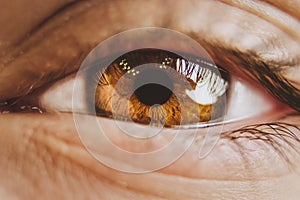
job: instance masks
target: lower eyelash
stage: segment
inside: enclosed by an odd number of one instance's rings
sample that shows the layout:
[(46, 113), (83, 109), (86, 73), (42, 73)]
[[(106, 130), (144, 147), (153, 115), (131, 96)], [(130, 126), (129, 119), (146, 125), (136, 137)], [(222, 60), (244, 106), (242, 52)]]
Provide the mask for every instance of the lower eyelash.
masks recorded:
[[(220, 137), (234, 141), (237, 141), (238, 139), (259, 140), (264, 142), (272, 147), (288, 164), (288, 165), (292, 170), (295, 167), (291, 159), (291, 149), (298, 154), (300, 154), (300, 150), (298, 145), (295, 144), (300, 142), (300, 138), (293, 131), (300, 131), (300, 125), (292, 124), (281, 122), (272, 122), (274, 123), (269, 123), (250, 125), (237, 130), (231, 131), (225, 133)], [(283, 144), (289, 145), (287, 146)]]

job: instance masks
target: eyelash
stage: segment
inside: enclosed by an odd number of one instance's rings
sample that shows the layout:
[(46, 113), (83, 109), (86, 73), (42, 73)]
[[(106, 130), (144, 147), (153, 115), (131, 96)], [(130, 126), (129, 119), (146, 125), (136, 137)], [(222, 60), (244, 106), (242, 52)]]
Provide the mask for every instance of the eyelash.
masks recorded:
[[(289, 167), (292, 171), (296, 167), (292, 161), (292, 154), (291, 149), (298, 155), (300, 155), (300, 151), (299, 147), (295, 143), (300, 143), (300, 139), (293, 131), (300, 131), (300, 125), (293, 124), (281, 122), (274, 122), (270, 123), (257, 124), (246, 126), (236, 130), (223, 133), (221, 136), (224, 139), (228, 139), (232, 141), (237, 142), (241, 139), (256, 140), (262, 141), (268, 145), (269, 145), (285, 160)], [(286, 143), (288, 147), (284, 145)]]

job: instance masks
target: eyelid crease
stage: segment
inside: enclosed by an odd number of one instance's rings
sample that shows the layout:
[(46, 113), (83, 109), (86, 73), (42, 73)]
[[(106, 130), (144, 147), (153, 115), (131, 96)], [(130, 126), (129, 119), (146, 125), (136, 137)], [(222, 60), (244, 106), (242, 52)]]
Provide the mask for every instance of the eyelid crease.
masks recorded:
[[(300, 36), (299, 32), (293, 30), (300, 30), (300, 26), (299, 21), (292, 16), (282, 11), (282, 8), (286, 6), (286, 2), (281, 8), (275, 7), (271, 4), (273, 3), (268, 1), (264, 2), (256, 0), (249, 1), (229, 0), (218, 0), (226, 4), (237, 7), (248, 12), (261, 17), (265, 20), (279, 27), (284, 30), (292, 37), (299, 41), (300, 40)], [(293, 4), (295, 3), (294, 1)]]
[[(33, 90), (49, 83), (49, 79), (52, 81), (55, 79), (62, 78), (65, 72), (70, 73), (78, 69), (80, 63), (90, 50), (92, 44), (88, 44), (84, 45), (80, 43), (74, 35), (56, 34), (64, 27), (74, 23), (74, 18), (82, 14), (93, 5), (100, 3), (98, 2), (87, 2), (78, 1), (69, 4), (44, 21), (32, 31), (30, 35), (26, 36), (26, 40), (23, 41), (17, 46), (9, 52), (1, 59), (0, 68), (0, 76), (2, 81), (8, 81), (6, 77), (9, 77), (12, 84), (4, 84), (0, 91), (0, 99), (5, 100), (26, 95)], [(52, 75), (56, 75), (53, 79), (49, 78)]]

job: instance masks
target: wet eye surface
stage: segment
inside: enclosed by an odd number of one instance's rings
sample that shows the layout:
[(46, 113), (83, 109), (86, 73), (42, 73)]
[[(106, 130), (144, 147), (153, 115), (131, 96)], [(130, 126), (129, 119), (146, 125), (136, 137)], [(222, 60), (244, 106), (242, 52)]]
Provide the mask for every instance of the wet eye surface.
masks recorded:
[(221, 121), (226, 111), (226, 94), (228, 90), (229, 80), (229, 75), (225, 70), (218, 67), (212, 63), (203, 59), (190, 56), (183, 58), (175, 53), (160, 49), (139, 49), (124, 54), (111, 63), (105, 70), (97, 74), (98, 80), (95, 98), (95, 107), (97, 115), (125, 120), (129, 118), (135, 122), (143, 124), (164, 124), (165, 127), (170, 127), (175, 125), (214, 121)]

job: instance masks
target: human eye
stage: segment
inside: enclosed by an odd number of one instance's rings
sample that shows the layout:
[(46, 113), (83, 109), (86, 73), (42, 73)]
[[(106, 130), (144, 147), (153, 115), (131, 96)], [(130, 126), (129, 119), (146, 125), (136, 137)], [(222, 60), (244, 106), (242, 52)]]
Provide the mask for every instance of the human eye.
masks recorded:
[[(255, 125), (259, 127), (266, 125), (264, 132), (258, 132), (246, 126), (254, 123), (270, 121), (293, 111), (262, 91), (258, 84), (249, 84), (252, 80), (232, 68), (225, 65), (221, 67), (214, 64), (207, 54), (202, 52), (206, 50), (195, 47), (183, 47), (181, 40), (188, 44), (193, 44), (198, 42), (187, 42), (186, 38), (180, 40), (181, 35), (165, 29), (145, 28), (121, 33), (93, 49), (84, 61), (76, 76), (72, 75), (55, 84), (48, 89), (35, 96), (39, 96), (37, 106), (41, 112), (70, 112), (84, 114), (93, 114), (100, 117), (111, 118), (118, 121), (126, 121), (153, 126), (194, 130), (201, 136), (208, 127), (217, 126), (207, 135), (217, 141), (217, 136), (222, 131), (234, 139), (240, 134), (239, 130), (248, 130), (246, 135), (257, 140), (262, 140), (259, 134), (264, 134), (271, 147), (279, 142), (269, 136), (276, 134), (284, 140), (292, 135), (291, 131), (287, 128), (283, 130), (285, 135), (278, 132), (282, 124), (269, 126), (262, 123)], [(193, 49), (188, 53), (181, 53), (179, 48), (174, 51), (161, 48), (172, 49), (161, 39), (160, 48), (140, 48), (153, 43), (153, 37), (147, 38), (148, 31), (152, 35), (162, 35), (169, 40), (179, 41), (177, 45), (183, 49)], [(150, 136), (149, 131), (145, 131), (143, 126), (135, 130), (130, 123), (114, 125), (124, 130), (131, 130), (130, 136), (144, 139), (144, 135)], [(123, 47), (121, 53), (111, 56), (109, 52), (102, 49), (108, 46)], [(137, 40), (146, 43), (137, 47), (132, 45)], [(276, 149), (287, 159), (285, 152), (280, 147)], [(75, 116), (75, 122), (79, 128), (82, 120), (78, 121)], [(148, 166), (140, 172), (149, 170), (153, 168)], [(101, 127), (106, 127), (108, 123), (101, 123)], [(201, 52), (199, 56), (192, 55), (196, 52)], [(130, 46), (133, 50), (126, 50), (126, 46)], [(105, 52), (105, 56), (99, 55), (99, 52)], [(127, 138), (123, 138), (127, 142), (133, 142)], [(160, 169), (155, 164), (153, 170)], [(289, 127), (295, 130), (295, 125)], [(147, 132), (147, 134), (139, 133), (141, 131)], [(211, 149), (215, 143), (210, 143)], [(163, 162), (161, 168), (167, 164)], [(94, 127), (91, 123), (88, 127)], [(85, 131), (82, 135), (88, 135)], [(245, 134), (241, 134), (242, 139)], [(160, 98), (167, 95), (164, 99)], [(116, 167), (109, 164), (110, 167)], [(193, 137), (188, 140), (192, 141)], [(113, 141), (117, 143), (121, 141)]]
[[(162, 198), (177, 198), (210, 199), (217, 197), (231, 199), (250, 195), (254, 198), (262, 197), (271, 198), (272, 194), (264, 191), (266, 187), (275, 191), (282, 198), (285, 184), (289, 187), (293, 187), (290, 183), (297, 182), (297, 178), (282, 178), (280, 183), (274, 183), (274, 177), (284, 177), (292, 172), (287, 170), (287, 163), (297, 167), (299, 135), (299, 85), (297, 70), (299, 44), (294, 40), (298, 32), (289, 35), (267, 21), (238, 9), (216, 1), (201, 1), (188, 4), (180, 2), (176, 6), (170, 1), (168, 6), (182, 10), (173, 15), (168, 9), (160, 10), (158, 4), (165, 8), (159, 1), (146, 3), (158, 16), (149, 18), (146, 22), (141, 22), (131, 15), (118, 15), (120, 9), (127, 8), (125, 1), (118, 1), (115, 8), (114, 3), (108, 2), (103, 3), (79, 2), (75, 7), (76, 14), (72, 15), (73, 11), (58, 17), (56, 23), (46, 23), (46, 28), (39, 32), (20, 48), (25, 55), (16, 53), (12, 55), (20, 55), (13, 63), (11, 59), (4, 60), (17, 68), (7, 67), (0, 74), (2, 81), (10, 79), (11, 85), (4, 83), (0, 94), (3, 101), (0, 106), (3, 113), (9, 112), (13, 114), (2, 115), (2, 123), (8, 122), (16, 117), (23, 126), (27, 137), (37, 146), (46, 146), (47, 151), (54, 153), (47, 163), (65, 156), (69, 162), (79, 164), (82, 168), (90, 170), (94, 178), (98, 180), (98, 175), (115, 183), (120, 187), (127, 190), (136, 190), (142, 193), (148, 192)], [(111, 120), (111, 110), (102, 104), (97, 106), (80, 97), (78, 107), (72, 107), (72, 88), (76, 79), (75, 74), (86, 55), (99, 43), (110, 36), (129, 29), (141, 26), (153, 26), (164, 27), (182, 32), (194, 39), (208, 51), (214, 66), (219, 70), (225, 70), (218, 77), (228, 83), (225, 93), (218, 97), (226, 100), (226, 108), (222, 107), (216, 118), (198, 120), (188, 118), (183, 125), (177, 121), (168, 123), (159, 139), (139, 144), (122, 135), (115, 123), (126, 128), (132, 128), (135, 124), (140, 123), (140, 128), (133, 128), (135, 134), (157, 130), (156, 126), (149, 126), (149, 121), (139, 121), (140, 118), (134, 118), (136, 123), (130, 122), (131, 116), (127, 118), (117, 110), (116, 120)], [(107, 136), (115, 144), (132, 153), (148, 153), (172, 140), (178, 129), (183, 133), (172, 150), (182, 149), (186, 143), (190, 144), (188, 151), (174, 163), (149, 174), (134, 175), (123, 173), (107, 168), (93, 159), (78, 142), (73, 141), (76, 134), (72, 112), (87, 116), (88, 111), (99, 108), (98, 117), (87, 117), (82, 128), (87, 135), (98, 130), (90, 126), (93, 119), (98, 122), (109, 132)], [(99, 153), (105, 155), (108, 161), (122, 167), (127, 167), (132, 163), (139, 164), (140, 159), (117, 156), (108, 147)], [(199, 153), (206, 132), (213, 134), (220, 131), (220, 137), (209, 155), (200, 159)], [(176, 49), (191, 56), (183, 61), (196, 64), (206, 59), (200, 55), (187, 52), (183, 45)], [(177, 70), (176, 74), (189, 83), (188, 87), (192, 87), (194, 83), (181, 70)], [(107, 14), (104, 21), (100, 10), (119, 10), (113, 15)], [(85, 87), (80, 87), (81, 97), (85, 97), (85, 93), (92, 94), (90, 100), (99, 97), (92, 93), (88, 93)], [(168, 54), (175, 53), (166, 46), (155, 49)], [(143, 164), (150, 166), (163, 157), (154, 157)], [(148, 16), (149, 12), (142, 9), (136, 9), (137, 15)], [(95, 28), (92, 17), (98, 18), (103, 26)], [(196, 100), (200, 98), (191, 98), (184, 88), (178, 87), (186, 98)], [(145, 56), (147, 49), (140, 49), (136, 51), (129, 51)], [(15, 129), (11, 126), (4, 129), (4, 133), (14, 133)], [(132, 2), (132, 9), (143, 7), (139, 2)], [(99, 93), (109, 95), (115, 88), (110, 89)], [(91, 79), (96, 86), (101, 78)], [(96, 139), (92, 147), (99, 151)], [(159, 182), (166, 186), (156, 187), (154, 183)], [(192, 138), (188, 138), (189, 132), (196, 133)], [(225, 16), (216, 15), (221, 9)], [(26, 114), (37, 111), (43, 114)], [(112, 76), (113, 70), (104, 74)], [(201, 19), (201, 23), (196, 23), (194, 19)], [(179, 188), (174, 197), (174, 188)], [(95, 72), (101, 71), (97, 65)], [(83, 85), (87, 77), (82, 77)], [(19, 112), (27, 113), (20, 117)], [(68, 172), (68, 166), (62, 169)], [(233, 188), (242, 188), (238, 192)], [(57, 21), (64, 21), (59, 26)], [(187, 112), (192, 112), (187, 105)], [(160, 21), (165, 18), (170, 20)]]
[[(72, 88), (58, 87), (61, 83), (55, 85), (41, 95), (39, 104), (41, 109), (49, 112), (54, 111), (73, 112), (92, 113), (99, 116), (145, 124), (149, 124), (152, 120), (165, 127), (195, 127), (208, 126), (212, 124), (220, 124), (237, 120), (250, 122), (251, 118), (272, 114), (273, 118), (283, 113), (290, 112), (288, 108), (277, 109), (282, 104), (262, 92), (258, 85), (252, 86), (236, 74), (226, 71), (227, 66), (221, 67), (216, 65), (207, 58), (197, 57), (190, 54), (184, 54), (178, 51), (178, 53), (162, 49), (150, 48), (141, 48), (123, 53), (118, 56), (113, 56), (114, 60), (105, 56), (103, 60), (110, 59), (110, 63), (97, 59), (97, 52), (103, 52), (102, 48), (97, 46), (86, 59), (89, 64), (83, 64), (81, 71), (88, 71), (77, 76), (79, 85), (73, 89), (82, 97), (77, 100)], [(139, 33), (145, 35), (148, 30), (154, 32), (155, 28), (145, 28), (145, 30), (140, 29), (122, 33), (126, 35)], [(76, 77), (72, 75), (61, 82), (65, 85), (72, 86)], [(134, 41), (129, 41), (127, 37), (120, 34), (114, 39), (120, 43), (120, 38), (125, 37), (128, 44), (134, 43)], [(167, 32), (169, 31), (157, 29), (157, 32)], [(75, 102), (75, 108), (71, 108), (72, 101)], [(57, 95), (55, 94), (70, 93), (67, 95)], [(147, 40), (143, 38), (138, 38), (137, 40)], [(136, 40), (135, 36), (128, 36)], [(151, 113), (151, 109), (157, 110)], [(113, 46), (106, 44), (103, 46)], [(155, 119), (150, 116), (154, 115)]]

